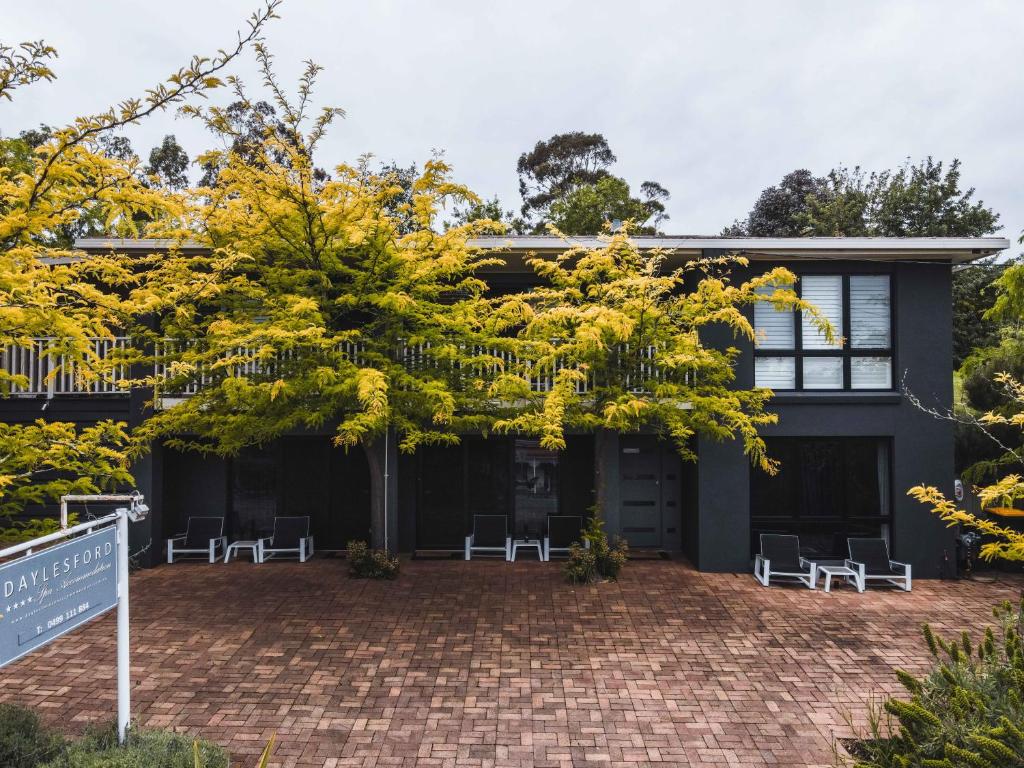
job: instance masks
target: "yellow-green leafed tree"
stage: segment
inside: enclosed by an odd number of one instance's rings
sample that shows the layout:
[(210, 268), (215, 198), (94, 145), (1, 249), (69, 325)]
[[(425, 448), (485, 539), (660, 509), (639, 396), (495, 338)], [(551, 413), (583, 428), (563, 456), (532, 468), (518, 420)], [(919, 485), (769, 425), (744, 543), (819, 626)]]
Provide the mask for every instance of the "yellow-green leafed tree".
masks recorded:
[[(102, 113), (76, 118), (28, 155), (9, 151), (9, 145), (0, 146), (0, 397), (28, 384), (27, 376), (10, 364), (17, 351), (32, 348), (47, 362), (48, 377), (69, 373), (83, 384), (108, 377), (112, 368), (131, 358), (129, 349), (118, 360), (105, 356), (96, 342), (125, 333), (138, 308), (127, 298), (140, 279), (139, 269), (126, 258), (114, 255), (88, 258), (63, 243), (56, 233), (83, 216), (99, 218), (112, 237), (139, 233), (138, 221), (179, 217), (181, 204), (172, 194), (146, 186), (133, 164), (107, 155), (101, 140), (122, 128), (220, 85), (217, 75), (256, 35), (273, 14), (278, 0), (271, 0), (250, 22), (234, 48), (211, 59), (198, 57), (140, 98), (131, 98)], [(127, 480), (128, 438), (122, 424), (107, 423), (81, 430), (74, 425), (41, 421), (28, 425), (4, 425), (0, 451), (0, 512), (10, 514), (27, 503), (47, 500), (71, 489), (82, 491)], [(18, 88), (55, 77), (50, 65), (57, 52), (40, 41), (13, 47), (0, 45), (0, 98), (12, 100)]]
[[(953, 412), (946, 414), (931, 411), (932, 415), (958, 421), (977, 430), (991, 442), (997, 453), (996, 458), (983, 461), (968, 469), (967, 475), (984, 483), (974, 488), (983, 512), (981, 517), (961, 509), (938, 488), (931, 486), (915, 486), (908, 491), (909, 495), (931, 507), (932, 511), (951, 526), (960, 525), (983, 534), (980, 553), (983, 558), (1024, 561), (1024, 533), (992, 518), (991, 513), (1015, 514), (1020, 507), (1024, 492), (1024, 383), (1010, 372), (993, 373), (990, 390), (994, 405), (992, 409), (978, 416), (969, 413)], [(999, 292), (993, 308), (986, 313), (986, 318), (1000, 321), (1006, 328), (1004, 341), (1014, 342), (1024, 316), (1024, 265), (1017, 264), (1007, 268), (994, 284)], [(991, 352), (997, 353), (992, 359), (1005, 358), (1004, 350), (974, 350), (972, 356), (982, 357)]]
[[(469, 247), (468, 238), (493, 229), (493, 222), (475, 222), (441, 232), (438, 219), (445, 205), (477, 200), (466, 188), (452, 182), (447, 164), (435, 158), (414, 181), (408, 203), (396, 204), (405, 192), (391, 177), (372, 174), (367, 161), (323, 170), (316, 165), (318, 145), (340, 110), (328, 108), (314, 112), (310, 106), (318, 68), (310, 63), (292, 97), (277, 83), (268, 51), (257, 45), (265, 83), (278, 111), (273, 122), (265, 121), (258, 147), (247, 141), (244, 154), (228, 148), (201, 158), (204, 166), (220, 169), (212, 186), (191, 191), (182, 223), (159, 233), (177, 242), (198, 244), (201, 249), (175, 248), (155, 262), (134, 298), (160, 318), (150, 333), (160, 366), (153, 384), (158, 408), (141, 433), (177, 448), (228, 454), (307, 428), (332, 433), (338, 446), (369, 448), (374, 534), (382, 532), (383, 471), (377, 441), (389, 429), (396, 431), (401, 449), (410, 451), (420, 444), (457, 442), (459, 433), (488, 423), (486, 376), (495, 359), (487, 355), (485, 284), (478, 272), (498, 261)], [(223, 108), (189, 110), (229, 147), (237, 147), (236, 120)], [(235, 80), (234, 114), (244, 110), (256, 121), (265, 120), (241, 83)], [(193, 394), (172, 403), (170, 396), (185, 391)]]
[[(498, 400), (519, 403), (515, 412), (495, 424), (499, 430), (537, 435), (546, 448), (563, 449), (565, 429), (624, 432), (648, 429), (671, 439), (684, 459), (696, 459), (692, 439), (697, 433), (717, 440), (739, 438), (754, 464), (769, 472), (776, 470), (758, 430), (777, 419), (765, 409), (770, 390), (736, 388), (733, 368), (740, 351), (736, 347), (718, 348), (704, 342), (703, 332), (713, 326), (725, 326), (738, 338), (753, 341), (755, 334), (747, 310), (757, 302), (771, 302), (776, 309), (818, 313), (790, 288), (797, 278), (781, 266), (739, 282), (733, 278), (733, 270), (748, 266), (745, 258), (734, 256), (672, 261), (670, 251), (644, 250), (624, 232), (606, 236), (597, 247), (570, 247), (556, 257), (535, 257), (528, 261), (544, 285), (531, 291), (495, 300), (492, 318), (495, 332), (516, 337), (522, 368), (496, 380), (491, 389)], [(550, 385), (529, 387), (525, 382), (529, 375), (549, 378)], [(831, 337), (832, 329), (822, 320), (819, 326)]]

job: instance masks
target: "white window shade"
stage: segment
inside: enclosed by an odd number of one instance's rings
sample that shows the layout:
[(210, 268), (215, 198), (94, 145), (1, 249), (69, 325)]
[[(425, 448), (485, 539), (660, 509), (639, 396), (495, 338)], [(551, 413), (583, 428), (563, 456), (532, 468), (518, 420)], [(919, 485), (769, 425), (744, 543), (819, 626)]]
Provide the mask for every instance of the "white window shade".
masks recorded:
[(833, 343), (828, 342), (824, 333), (815, 325), (814, 316), (810, 313), (802, 313), (802, 348), (807, 349), (839, 349), (843, 330), (843, 288), (842, 277), (838, 275), (808, 275), (801, 278), (801, 297), (815, 307), (821, 315), (831, 324), (835, 339)]
[(804, 357), (803, 362), (803, 389), (843, 389), (843, 359), (839, 357)]
[(851, 360), (851, 389), (882, 389), (887, 390), (892, 389), (892, 362), (890, 357), (859, 357), (853, 356)]
[(796, 379), (795, 357), (756, 357), (755, 362), (755, 386), (779, 390), (790, 390), (795, 389)]
[[(757, 302), (754, 307), (754, 323), (756, 335), (755, 342), (756, 347), (762, 349), (793, 349), (795, 345), (795, 332), (794, 311), (778, 311), (769, 302)], [(757, 294), (770, 296), (775, 292), (776, 286), (763, 286), (757, 289)]]
[(888, 275), (861, 275), (850, 277), (850, 344), (851, 348), (872, 349), (888, 349), (891, 344), (890, 280)]

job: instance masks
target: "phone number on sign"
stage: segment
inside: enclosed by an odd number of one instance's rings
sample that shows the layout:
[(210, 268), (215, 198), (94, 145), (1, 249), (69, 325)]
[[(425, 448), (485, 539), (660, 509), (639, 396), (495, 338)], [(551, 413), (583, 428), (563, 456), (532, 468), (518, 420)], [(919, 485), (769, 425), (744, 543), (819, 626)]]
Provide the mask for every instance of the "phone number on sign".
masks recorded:
[[(64, 623), (74, 618), (80, 614), (88, 610), (90, 606), (89, 602), (84, 602), (75, 607), (70, 609), (59, 615), (47, 621), (45, 630), (49, 630), (59, 626)], [(37, 630), (40, 634), (44, 631), (44, 627), (38, 625)]]

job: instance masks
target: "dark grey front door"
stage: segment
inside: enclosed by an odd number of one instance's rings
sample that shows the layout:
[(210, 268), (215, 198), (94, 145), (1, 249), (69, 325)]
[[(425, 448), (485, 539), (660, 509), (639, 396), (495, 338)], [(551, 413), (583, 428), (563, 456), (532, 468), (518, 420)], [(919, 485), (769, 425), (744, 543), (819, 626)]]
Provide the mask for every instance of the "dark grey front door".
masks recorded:
[(680, 494), (680, 459), (672, 447), (649, 435), (623, 435), (619, 437), (620, 499), (619, 521), (621, 534), (633, 547), (651, 547), (674, 549), (679, 547), (678, 532), (680, 524), (679, 498)]

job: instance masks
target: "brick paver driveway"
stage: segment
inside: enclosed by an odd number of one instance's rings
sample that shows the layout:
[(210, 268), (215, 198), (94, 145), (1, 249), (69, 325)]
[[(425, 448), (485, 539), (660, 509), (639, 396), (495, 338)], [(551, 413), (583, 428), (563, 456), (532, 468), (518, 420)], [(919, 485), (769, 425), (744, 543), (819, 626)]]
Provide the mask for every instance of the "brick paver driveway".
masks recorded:
[[(846, 721), (863, 722), (866, 701), (894, 688), (894, 667), (922, 670), (926, 660), (917, 628), (924, 619), (949, 632), (985, 624), (995, 601), (1018, 596), (1024, 582), (1012, 576), (993, 584), (917, 581), (912, 594), (878, 590), (860, 595), (843, 586), (830, 594), (796, 588), (761, 588), (750, 575), (701, 574), (678, 562), (631, 562), (620, 582), (575, 588), (561, 582), (558, 565), (532, 562), (406, 562), (397, 582), (350, 581), (343, 561), (319, 558), (307, 563), (180, 564), (143, 572), (132, 578), (132, 616), (134, 712), (144, 725), (182, 728), (226, 744), (245, 767), (273, 732), (278, 734), (275, 766), (559, 766), (563, 765), (831, 766), (833, 737), (850, 732)], [(29, 703), (72, 728), (114, 717), (114, 615), (109, 615), (0, 672), (0, 699)]]

